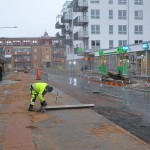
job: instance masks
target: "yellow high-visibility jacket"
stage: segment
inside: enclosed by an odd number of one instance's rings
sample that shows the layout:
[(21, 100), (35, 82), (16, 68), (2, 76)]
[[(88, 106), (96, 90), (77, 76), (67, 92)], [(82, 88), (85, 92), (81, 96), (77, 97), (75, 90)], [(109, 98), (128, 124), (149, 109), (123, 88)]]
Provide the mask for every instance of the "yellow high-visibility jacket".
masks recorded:
[(32, 84), (32, 86), (34, 91), (36, 95), (37, 93), (37, 95), (40, 100), (40, 101), (44, 101), (45, 100), (42, 94), (43, 93), (45, 89), (48, 84), (46, 83), (36, 83)]

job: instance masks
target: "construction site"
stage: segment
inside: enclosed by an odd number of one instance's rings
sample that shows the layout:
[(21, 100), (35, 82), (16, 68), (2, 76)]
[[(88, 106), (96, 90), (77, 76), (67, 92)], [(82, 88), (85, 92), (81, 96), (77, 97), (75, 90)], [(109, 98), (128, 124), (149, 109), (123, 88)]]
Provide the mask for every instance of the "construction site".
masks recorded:
[(57, 0), (53, 1), (47, 0), (37, 1), (1, 0), (0, 49), (0, 150), (150, 150), (150, 39), (150, 29), (148, 23), (150, 11), (150, 1), (148, 0), (91, 0)]
[[(105, 78), (104, 77), (98, 80), (87, 73), (80, 76), (65, 74), (54, 74), (50, 72), (43, 73), (43, 71), (38, 72), (32, 71), (28, 73), (12, 71), (6, 74), (0, 84), (0, 108), (1, 106), (0, 115), (0, 149), (7, 150), (87, 150), (150, 150), (150, 133), (149, 110), (150, 106), (149, 100), (148, 87), (142, 91), (136, 90), (129, 85), (126, 87), (121, 80), (112, 83)], [(46, 112), (28, 111), (28, 107), (30, 102), (30, 85), (38, 82), (45, 82), (53, 86), (54, 90), (50, 93), (45, 95), (45, 98), (48, 104), (46, 107)], [(35, 111), (41, 107), (38, 98), (35, 103)], [(137, 88), (139, 83), (135, 82), (132, 86), (136, 85)]]

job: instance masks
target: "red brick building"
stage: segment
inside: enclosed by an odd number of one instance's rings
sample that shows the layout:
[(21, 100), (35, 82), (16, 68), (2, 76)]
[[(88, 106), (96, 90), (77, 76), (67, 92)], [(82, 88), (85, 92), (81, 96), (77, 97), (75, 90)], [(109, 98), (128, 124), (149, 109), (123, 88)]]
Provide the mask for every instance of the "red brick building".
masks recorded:
[[(5, 37), (0, 38), (0, 48), (3, 47), (4, 47), (5, 55), (5, 59), (6, 57), (9, 61), (9, 63), (6, 63), (5, 68), (6, 69), (12, 69), (20, 71), (25, 69), (24, 68), (30, 69), (45, 68), (49, 68), (54, 66), (55, 62), (59, 63), (57, 64), (62, 64), (58, 62), (62, 62), (62, 59), (63, 57), (63, 62), (65, 61), (64, 58), (64, 50), (63, 48), (61, 54), (63, 55), (59, 55), (60, 51), (56, 51), (56, 49), (54, 49), (55, 45), (53, 41), (60, 41), (55, 37), (50, 37), (46, 31), (43, 36), (39, 37), (31, 37), (11, 38), (3, 38)], [(60, 59), (59, 56), (61, 57), (62, 56)], [(57, 57), (54, 56), (56, 56), (57, 54)], [(53, 42), (53, 46), (52, 44)]]

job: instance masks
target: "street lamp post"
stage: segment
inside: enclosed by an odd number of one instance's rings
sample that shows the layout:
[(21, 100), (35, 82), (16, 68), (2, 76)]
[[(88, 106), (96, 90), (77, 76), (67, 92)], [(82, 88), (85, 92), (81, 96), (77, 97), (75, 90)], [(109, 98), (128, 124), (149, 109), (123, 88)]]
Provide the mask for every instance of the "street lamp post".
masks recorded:
[(17, 26), (13, 26), (11, 27), (0, 27), (1, 28), (19, 28)]

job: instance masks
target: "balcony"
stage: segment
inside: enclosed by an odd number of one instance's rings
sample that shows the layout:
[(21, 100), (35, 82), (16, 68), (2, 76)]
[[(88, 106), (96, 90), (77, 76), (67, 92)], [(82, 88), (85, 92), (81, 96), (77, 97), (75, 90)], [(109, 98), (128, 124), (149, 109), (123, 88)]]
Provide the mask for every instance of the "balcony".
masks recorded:
[(22, 62), (31, 62), (31, 59), (30, 58), (26, 59), (21, 58), (17, 58), (13, 61), (15, 62), (19, 62), (17, 63)]
[(66, 29), (64, 28), (61, 29), (61, 34), (64, 36), (66, 33)]
[(75, 0), (73, 7), (73, 12), (84, 12), (88, 7), (88, 0)]
[(56, 37), (60, 37), (60, 33), (58, 31), (55, 35)]
[(59, 20), (55, 25), (55, 29), (60, 29), (64, 27), (65, 25), (59, 23)]
[(18, 52), (20, 51), (16, 52), (15, 51), (14, 55), (31, 55), (31, 52)]
[(88, 17), (86, 16), (77, 16), (73, 21), (73, 25), (76, 26), (83, 26), (87, 24), (88, 22)]
[(64, 39), (63, 42), (64, 45), (72, 45), (73, 44), (73, 40), (71, 39)]
[(61, 17), (61, 23), (70, 23), (72, 20), (72, 14), (73, 13), (69, 12), (67, 13)]
[(69, 28), (64, 29), (66, 30), (66, 34), (72, 34), (73, 30), (72, 32), (72, 28), (69, 27)]
[(55, 36), (58, 38), (63, 38), (64, 36), (65, 35), (61, 35), (58, 31)]
[(81, 40), (85, 39), (89, 37), (88, 31), (83, 31), (85, 32), (79, 32), (78, 35), (78, 39)]
[(83, 40), (87, 38), (89, 38), (89, 36), (88, 31), (84, 31), (82, 32), (76, 32), (74, 35), (74, 40)]

